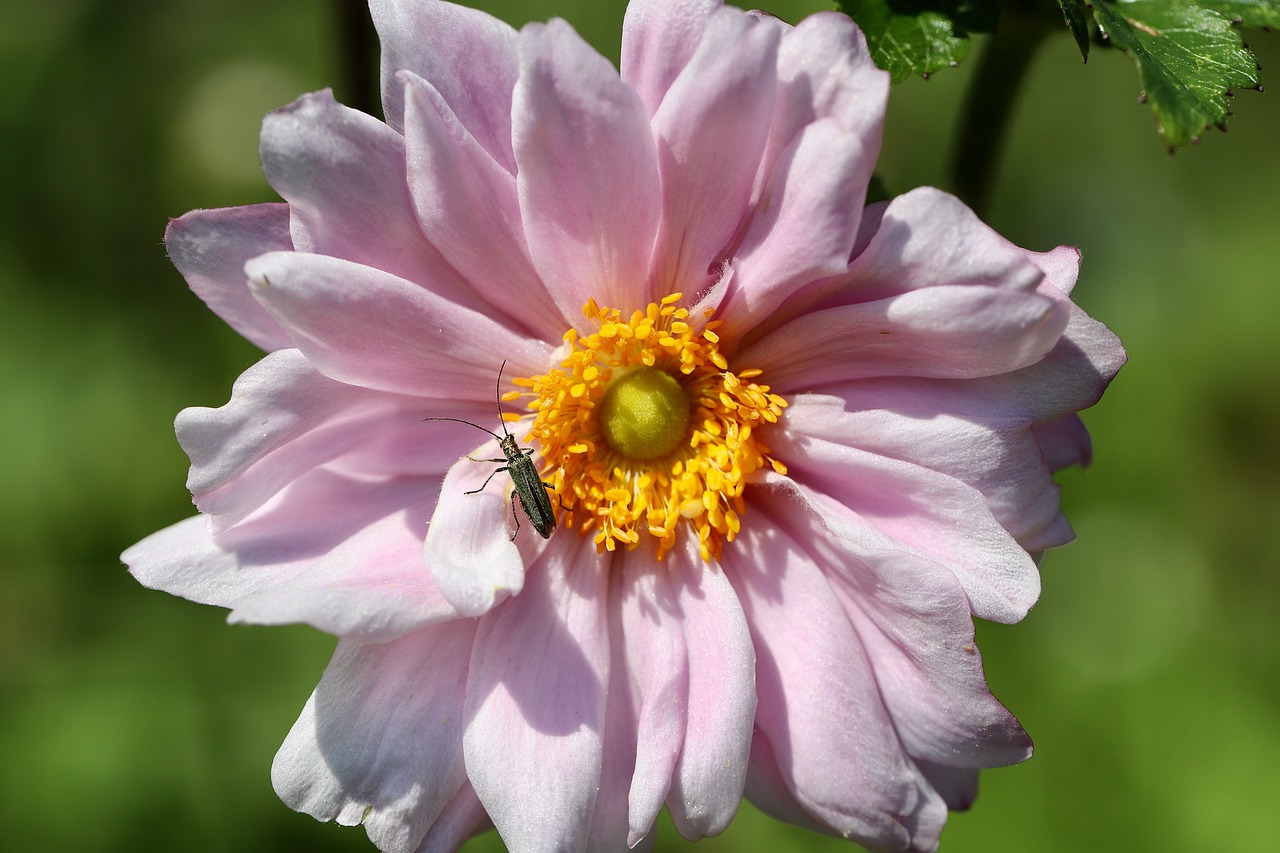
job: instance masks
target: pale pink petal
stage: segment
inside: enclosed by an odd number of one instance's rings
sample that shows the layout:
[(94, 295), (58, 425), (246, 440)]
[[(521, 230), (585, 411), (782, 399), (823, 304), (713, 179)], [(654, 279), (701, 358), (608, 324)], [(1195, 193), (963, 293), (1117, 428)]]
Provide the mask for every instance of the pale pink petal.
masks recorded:
[(523, 591), (482, 617), (473, 653), (465, 706), (468, 723), (463, 745), (468, 777), (507, 846), (513, 851), (582, 850), (587, 840), (600, 774), (610, 644), (606, 612), (608, 573), (602, 572), (591, 540), (554, 540), (540, 563), (531, 568)]
[(600, 570), (610, 573), (609, 600), (605, 606), (609, 630), (610, 661), (607, 676), (607, 695), (599, 783), (584, 850), (592, 851), (627, 850), (629, 825), (628, 792), (636, 764), (637, 740), (637, 726), (631, 686), (632, 673), (628, 664), (623, 634), (622, 615), (619, 598), (621, 572), (606, 567), (616, 559), (616, 555), (604, 555)]
[(687, 722), (682, 749), (667, 804), (677, 828), (686, 838), (695, 839), (723, 832), (736, 812), (742, 796), (757, 700), (755, 690), (755, 651), (742, 606), (724, 571), (700, 561), (691, 542), (682, 553), (669, 553), (671, 581), (677, 593), (688, 658)]
[(475, 835), (492, 828), (492, 823), (470, 784), (466, 782), (445, 808), (430, 829), (415, 853), (455, 853), (465, 841)]
[(566, 328), (566, 321), (534, 271), (524, 233), (514, 176), (477, 143), (433, 86), (408, 72), (401, 72), (405, 91), (405, 126), (409, 184), (419, 222), (435, 246), (485, 300), (547, 340), (556, 340)]
[[(329, 380), (315, 371), (295, 349), (271, 353), (238, 379), (230, 402), (218, 409), (194, 408), (183, 411), (176, 421), (178, 439), (193, 462), (187, 483), (199, 508), (210, 515), (214, 531), (221, 532), (240, 523), (296, 480), (322, 465), (364, 476), (440, 475), (476, 442), (456, 430), (444, 432), (420, 421), (429, 416), (476, 418), (493, 410), (487, 404), (460, 405), (451, 401), (425, 401), (373, 392)], [(378, 454), (402, 452), (398, 467)]]
[(293, 249), (289, 231), (289, 209), (285, 204), (260, 204), (242, 207), (192, 211), (170, 222), (165, 234), (165, 242), (170, 258), (199, 298), (241, 335), (267, 351), (293, 346), (288, 336), (250, 294), (244, 266), (249, 259), (266, 252)]
[(635, 92), (619, 79), (611, 64), (587, 45), (564, 21), (554, 20), (545, 25), (529, 24), (521, 33), (521, 75), (515, 90), (513, 122), (520, 204), (535, 268), (555, 297), (564, 317), (577, 317), (589, 297), (601, 305), (630, 306), (643, 304), (646, 277), (661, 213), (662, 199), (655, 146), (646, 111)]
[(754, 214), (733, 260), (736, 273), (730, 295), (719, 314), (727, 334), (742, 335), (772, 313), (795, 290), (815, 280), (845, 271), (860, 221), (860, 212), (874, 160), (864, 148), (864, 140), (830, 120), (823, 120), (805, 127), (781, 156), (759, 200)]
[(889, 75), (877, 68), (871, 58), (863, 35), (848, 17), (834, 12), (820, 12), (806, 18), (793, 28), (784, 29), (778, 55), (779, 94), (768, 146), (762, 161), (761, 180), (767, 179), (773, 165), (807, 125), (829, 119), (860, 140), (858, 147), (866, 161), (864, 167), (869, 176), (879, 152), (885, 106), (889, 87)]
[(1069, 246), (1060, 246), (1044, 253), (1023, 250), (1026, 256), (1045, 272), (1046, 283), (1050, 284), (1065, 297), (1071, 293), (1078, 279), (1080, 264), (1080, 253), (1077, 248)]
[(1026, 411), (978, 386), (980, 381), (953, 382), (937, 380), (873, 380), (825, 387), (835, 396), (804, 394), (793, 396), (786, 420), (811, 435), (934, 469), (979, 490), (999, 523), (1022, 544), (1054, 522), (1059, 513), (1060, 493), (1031, 430), (1031, 417)]
[(621, 77), (640, 94), (649, 115), (655, 114), (668, 90), (694, 54), (709, 20), (722, 5), (722, 0), (634, 0), (627, 5), (623, 26), (621, 54)]
[(822, 573), (798, 544), (772, 525), (745, 525), (736, 543), (724, 552), (725, 568), (745, 611), (756, 651), (757, 733), (767, 739), (778, 769), (796, 802), (825, 827), (874, 849), (906, 849), (911, 837), (900, 821), (915, 808), (917, 794), (912, 773), (882, 699), (867, 654)]
[(959, 199), (925, 186), (864, 210), (853, 246), (852, 260), (846, 272), (818, 280), (794, 292), (772, 315), (759, 314), (760, 324), (755, 336), (814, 309), (874, 301), (918, 289), (947, 285), (982, 285), (1019, 290), (1033, 289), (1044, 280), (1045, 272), (1033, 261), (1032, 254), (1015, 246), (984, 224)]
[(883, 212), (879, 228), (863, 252), (853, 259), (842, 283), (843, 292), (859, 301), (870, 301), (920, 288), (947, 284), (986, 285), (1022, 290), (1035, 286), (1045, 274), (1019, 249), (979, 220), (970, 209), (953, 196), (926, 186), (893, 199)]
[(962, 768), (936, 764), (917, 759), (917, 768), (929, 783), (941, 796), (950, 810), (957, 811), (967, 810), (973, 805), (978, 793), (979, 770), (975, 768)]
[(777, 819), (815, 832), (830, 833), (831, 829), (803, 807), (790, 787), (789, 778), (779, 767), (768, 738), (757, 727), (754, 732), (744, 793), (749, 800), (763, 812)]
[(420, 500), (415, 507), (388, 516), (356, 533), (280, 586), (242, 600), (229, 616), (229, 621), (256, 624), (281, 624), (304, 623), (337, 636), (375, 641), (393, 638), (427, 625), (456, 618), (459, 614), (447, 599), (431, 574), (425, 570), (422, 556), (423, 540), (434, 505), (435, 483), (419, 481), (405, 484)]
[(770, 385), (785, 395), (831, 382), (882, 376), (912, 376), (963, 379), (1003, 374), (1031, 365), (1046, 355), (1062, 335), (1068, 321), (1068, 306), (1036, 293), (987, 287), (939, 286), (914, 291), (868, 303), (840, 306), (807, 313), (775, 330), (740, 352), (741, 361), (767, 369)]
[[(635, 710), (631, 736), (636, 745), (633, 777), (628, 780), (629, 844), (648, 835), (672, 786), (672, 778), (683, 746), (687, 719), (689, 661), (681, 619), (679, 592), (666, 572), (654, 572), (652, 563), (625, 554), (614, 559), (611, 611), (617, 609), (622, 632), (614, 637), (624, 656), (622, 662), (633, 688)], [(611, 688), (610, 704), (617, 698)]]
[(913, 757), (968, 766), (1002, 766), (1027, 759), (1032, 743), (1016, 720), (989, 692), (976, 646), (970, 608), (962, 585), (940, 565), (902, 548), (857, 513), (817, 490), (789, 481), (774, 494), (756, 499), (823, 570), (872, 664), (879, 691), (906, 751)]
[(230, 621), (260, 624), (304, 623), (333, 634), (385, 639), (457, 615), (421, 562), (422, 537), (437, 494), (434, 481), (410, 480), (373, 482), (356, 480), (319, 470), (296, 481), (263, 509), (219, 536), (211, 534), (207, 516), (196, 516), (153, 535), (127, 550), (122, 558), (140, 582), (199, 602), (232, 608)]
[(126, 550), (121, 558), (133, 576), (146, 587), (161, 590), (203, 604), (230, 607), (261, 590), (278, 585), (280, 577), (291, 577), (315, 559), (306, 540), (289, 542), (293, 549), (284, 549), (270, 562), (260, 566), (246, 565), (235, 552), (220, 548), (214, 543), (206, 516), (197, 515), (154, 533)]
[(192, 462), (187, 484), (198, 507), (207, 513), (226, 513), (229, 523), (242, 519), (297, 476), (344, 453), (358, 438), (343, 426), (362, 420), (367, 424), (387, 417), (403, 407), (405, 400), (336, 382), (318, 373), (296, 349), (272, 352), (242, 374), (235, 383), (230, 402), (219, 408), (191, 407), (180, 413), (175, 422), (177, 438)]
[(384, 112), (391, 127), (400, 130), (405, 126), (403, 88), (395, 73), (405, 69), (424, 79), (440, 92), (468, 131), (505, 170), (515, 173), (515, 163), (511, 147), (511, 95), (519, 71), (517, 57), (518, 35), (509, 25), (483, 12), (453, 3), (415, 0), (370, 0), (370, 10), (382, 44), (382, 92)]
[(1032, 430), (1043, 454), (1050, 470), (1055, 471), (1074, 466), (1087, 467), (1090, 463), (1092, 456), (1092, 443), (1088, 431), (1078, 414), (1067, 414), (1055, 419), (1033, 425)]
[(485, 315), (442, 298), (403, 279), (369, 267), (326, 256), (296, 253), (269, 253), (250, 262), (247, 269), (256, 298), (274, 315), (313, 365), (324, 374), (345, 383), (396, 393), (459, 400), (479, 400), (489, 396), (504, 360), (510, 375), (527, 375), (545, 370), (551, 348), (546, 342), (524, 336)]
[(293, 242), (298, 251), (319, 253), (371, 266), (416, 283), (448, 299), (479, 308), (482, 304), (422, 233), (415, 217), (406, 174), (404, 137), (373, 117), (338, 104), (327, 90), (303, 96), (290, 105), (266, 116), (259, 151), (267, 180), (289, 204)]
[(272, 768), (272, 781), (279, 796), (291, 807), (325, 821), (364, 826), (373, 844), (386, 853), (409, 853), (417, 848), (427, 831), (466, 781), (461, 745), (464, 723), (462, 703), (475, 627), (469, 619), (424, 629), (383, 645), (341, 640), (321, 681), (277, 755)]
[(789, 475), (800, 485), (817, 488), (857, 514), (857, 520), (893, 538), (903, 552), (923, 555), (933, 571), (944, 566), (951, 571), (968, 595), (975, 616), (996, 621), (1013, 622), (1021, 619), (1039, 596), (1039, 573), (1027, 554), (993, 516), (979, 492), (955, 479), (931, 470), (790, 430), (770, 435), (772, 450), (789, 463)]
[[(427, 530), (422, 555), (425, 562), (449, 601), (465, 616), (476, 616), (487, 612), (507, 597), (520, 592), (525, 580), (526, 555), (517, 540), (540, 539), (525, 518), (522, 533), (513, 538), (518, 510), (513, 510), (512, 483), (508, 472), (493, 473), (501, 464), (462, 458), (457, 461), (445, 477), (441, 489), (441, 498)], [(502, 458), (496, 443), (491, 440), (469, 455), (477, 460)]]
[(653, 119), (664, 198), (663, 218), (652, 285), (653, 293), (697, 292), (705, 286), (713, 265), (744, 220), (774, 106), (779, 30), (736, 9), (723, 8), (711, 16), (697, 50), (671, 86)]

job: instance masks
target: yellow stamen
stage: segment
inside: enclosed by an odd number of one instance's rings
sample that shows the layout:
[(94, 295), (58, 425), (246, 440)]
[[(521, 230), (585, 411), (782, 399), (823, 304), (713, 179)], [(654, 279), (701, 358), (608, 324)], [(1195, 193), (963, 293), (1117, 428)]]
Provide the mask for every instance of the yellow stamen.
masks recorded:
[(659, 559), (674, 546), (681, 529), (695, 536), (702, 559), (710, 561), (739, 533), (745, 506), (742, 493), (749, 479), (764, 466), (782, 475), (787, 471), (760, 439), (761, 426), (777, 422), (788, 403), (765, 386), (749, 381), (762, 373), (757, 368), (731, 373), (715, 332), (716, 322), (695, 323), (679, 303), (683, 294), (673, 293), (625, 318), (619, 309), (602, 308), (589, 299), (582, 311), (596, 331), (581, 334), (572, 328), (563, 336), (569, 352), (556, 368), (543, 375), (515, 380), (516, 387), (528, 388), (536, 418), (528, 437), (538, 440), (547, 466), (542, 475), (558, 491), (561, 525), (592, 538), (600, 552), (636, 547), (644, 533), (656, 539)]

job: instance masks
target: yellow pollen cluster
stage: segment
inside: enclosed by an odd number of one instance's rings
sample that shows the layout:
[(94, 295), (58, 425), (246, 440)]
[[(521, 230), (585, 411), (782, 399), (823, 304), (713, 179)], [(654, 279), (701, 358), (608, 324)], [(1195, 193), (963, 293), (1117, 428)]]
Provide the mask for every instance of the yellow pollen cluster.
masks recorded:
[[(750, 380), (760, 375), (759, 369), (732, 373), (719, 347), (715, 320), (694, 328), (686, 308), (674, 306), (683, 296), (676, 292), (625, 319), (620, 311), (588, 302), (582, 311), (596, 331), (582, 336), (572, 329), (564, 336), (569, 351), (558, 367), (541, 376), (513, 380), (533, 398), (531, 406), (536, 415), (529, 437), (538, 439), (547, 468), (542, 475), (559, 493), (561, 524), (593, 538), (599, 551), (638, 546), (644, 533), (656, 538), (659, 559), (675, 545), (681, 526), (696, 535), (703, 560), (718, 558), (724, 543), (732, 541), (740, 529), (744, 488), (750, 475), (767, 464), (780, 474), (787, 473), (759, 437), (759, 427), (779, 420), (786, 400)], [(686, 436), (669, 451), (654, 458), (631, 458), (610, 443), (603, 417), (601, 404), (613, 382), (647, 367), (667, 372), (690, 402)], [(511, 391), (508, 400), (522, 395)]]

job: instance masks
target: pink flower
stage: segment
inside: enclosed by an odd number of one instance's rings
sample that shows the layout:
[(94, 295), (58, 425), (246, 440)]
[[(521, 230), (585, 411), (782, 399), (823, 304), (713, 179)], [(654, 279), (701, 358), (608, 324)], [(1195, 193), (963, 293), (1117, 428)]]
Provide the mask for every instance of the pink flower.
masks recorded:
[[(273, 784), (288, 805), (324, 820), (361, 824), (383, 851), (450, 850), (492, 822), (513, 851), (619, 849), (648, 842), (663, 803), (690, 839), (722, 831), (744, 795), (778, 817), (883, 850), (933, 850), (948, 810), (971, 804), (979, 768), (1023, 761), (1032, 743), (986, 686), (971, 619), (1017, 622), (1038, 597), (1037, 554), (1072, 538), (1050, 473), (1089, 460), (1089, 438), (1076, 412), (1095, 403), (1125, 357), (1117, 339), (1068, 300), (1079, 260), (1071, 248), (1036, 254), (1003, 241), (954, 198), (928, 188), (864, 208), (888, 86), (847, 17), (818, 13), (794, 27), (705, 0), (634, 0), (626, 13), (621, 75), (560, 20), (515, 31), (481, 12), (432, 0), (371, 0), (383, 47), (385, 124), (316, 92), (267, 117), (260, 147), (265, 174), (286, 203), (193, 212), (170, 224), (168, 251), (198, 296), (268, 354), (239, 379), (225, 407), (187, 409), (176, 420), (199, 515), (149, 537), (123, 556), (142, 584), (229, 609), (233, 623), (306, 623), (341, 637), (332, 662), (274, 762)], [(560, 524), (546, 541), (512, 512), (509, 476), (490, 477), (499, 447), (474, 428), (424, 418), (461, 418), (530, 446)], [(494, 389), (504, 360), (503, 401), (516, 418), (500, 429)]]

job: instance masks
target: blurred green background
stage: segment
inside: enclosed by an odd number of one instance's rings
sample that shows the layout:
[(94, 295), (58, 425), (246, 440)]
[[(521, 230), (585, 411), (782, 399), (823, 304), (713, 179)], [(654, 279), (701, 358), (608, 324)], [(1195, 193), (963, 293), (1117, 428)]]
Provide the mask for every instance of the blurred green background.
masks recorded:
[[(361, 831), (319, 824), (280, 805), (269, 784), (270, 760), (324, 667), (334, 641), (310, 629), (226, 627), (223, 613), (140, 588), (117, 562), (122, 548), (191, 512), (171, 418), (182, 406), (222, 404), (235, 377), (259, 356), (194, 299), (166, 260), (161, 239), (166, 220), (188, 210), (271, 199), (255, 160), (260, 116), (303, 92), (331, 85), (349, 103), (337, 59), (343, 26), (335, 3), (310, 0), (47, 0), (43, 4), (0, 3), (0, 389), (0, 848), (17, 851), (372, 850)], [(1013, 125), (988, 220), (1003, 234), (1032, 249), (1075, 243), (1085, 256), (1077, 300), (1122, 335), (1132, 358), (1101, 405), (1086, 414), (1097, 448), (1093, 469), (1061, 477), (1080, 541), (1045, 558), (1043, 600), (1021, 626), (979, 626), (992, 687), (1037, 740), (1037, 755), (1025, 765), (986, 773), (977, 809), (951, 818), (943, 851), (1274, 851), (1280, 837), (1280, 586), (1276, 556), (1280, 551), (1280, 101), (1249, 91), (1235, 99), (1231, 130), (1168, 157), (1157, 140), (1128, 59), (1099, 49), (1085, 66), (1064, 29), (1039, 55)], [(892, 192), (946, 182), (945, 155), (973, 57), (960, 68), (893, 89), (880, 172)], [(622, 4), (585, 0), (485, 3), (512, 24), (562, 15), (616, 60)], [(728, 833), (701, 846), (707, 851), (849, 850), (848, 844), (777, 824), (746, 806)], [(1280, 66), (1280, 35), (1248, 33), (1266, 73)], [(793, 22), (824, 3), (774, 2), (764, 6)], [(659, 850), (687, 849), (664, 818)], [(467, 850), (500, 850), (492, 834)]]

